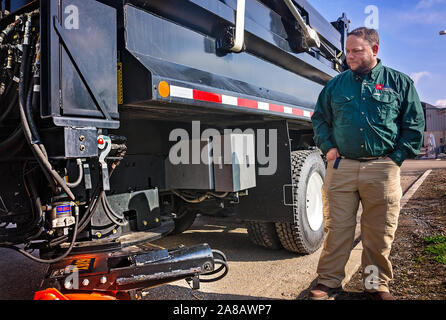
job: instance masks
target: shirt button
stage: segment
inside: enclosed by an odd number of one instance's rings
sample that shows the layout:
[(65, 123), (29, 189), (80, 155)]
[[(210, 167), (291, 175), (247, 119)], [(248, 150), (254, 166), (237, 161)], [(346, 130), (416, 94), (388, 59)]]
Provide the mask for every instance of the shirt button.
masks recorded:
[(361, 148), (364, 148), (364, 145), (361, 145)]
[(366, 113), (362, 112), (360, 113), (363, 115)]
[(360, 128), (360, 131), (363, 131), (363, 128)]
[(364, 98), (363, 96), (363, 100), (366, 100), (365, 96)]

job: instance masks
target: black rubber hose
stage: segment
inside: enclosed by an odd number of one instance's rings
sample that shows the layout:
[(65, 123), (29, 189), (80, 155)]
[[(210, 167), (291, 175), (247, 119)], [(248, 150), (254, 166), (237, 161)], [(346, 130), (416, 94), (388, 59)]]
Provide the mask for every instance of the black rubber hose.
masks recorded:
[[(13, 133), (13, 134), (6, 139), (6, 140), (1, 142), (0, 145), (0, 153), (2, 154), (2, 158), (5, 152), (10, 152), (12, 148), (14, 151), (22, 139), (23, 135), (23, 131), (20, 125)], [(11, 155), (11, 153), (10, 153), (7, 155), (8, 159)]]
[[(44, 230), (43, 224), (44, 214), (42, 208), (42, 204), (35, 185), (33, 180), (31, 177), (27, 177), (24, 173), (24, 183), (28, 182), (29, 187), (33, 201), (34, 204), (36, 209), (37, 214), (36, 214), (32, 223), (37, 225), (40, 224), (41, 226), (38, 232), (33, 235), (26, 238), (26, 242), (29, 242), (36, 239), (40, 237)], [(24, 168), (25, 171), (26, 166), (26, 162)]]
[(12, 89), (13, 90), (16, 88), (15, 83), (16, 85), (16, 80), (15, 82), (14, 78), (17, 73), (19, 69), (17, 64), (13, 72), (13, 77), (10, 79), (9, 80), (8, 84), (4, 91), (0, 96), (0, 106), (4, 104), (4, 98), (5, 100), (10, 93)]
[(11, 101), (8, 106), (6, 110), (2, 112), (1, 116), (0, 117), (0, 124), (4, 121), (17, 104), (18, 100), (18, 94), (16, 94)]
[[(123, 226), (127, 224), (127, 223), (124, 219), (118, 218), (115, 216), (116, 214), (114, 211), (107, 207), (105, 192), (103, 192), (101, 196), (101, 199), (104, 211), (109, 219), (115, 224), (119, 226)], [(121, 222), (117, 220), (120, 219), (125, 221), (123, 222)]]
[(32, 106), (33, 89), (34, 85), (33, 87), (34, 80), (30, 85), (28, 89), (27, 98), (26, 100), (25, 111), (28, 122), (31, 132), (34, 144), (35, 143), (40, 143), (40, 136), (37, 130), (37, 128), (34, 120)]
[(113, 215), (113, 216), (117, 218), (117, 219), (124, 220), (124, 215), (116, 213), (113, 209), (108, 201), (106, 194), (104, 193), (103, 197), (102, 198), (103, 204)]
[[(53, 169), (51, 164), (46, 157), (40, 146), (36, 145), (32, 140), (32, 135), (26, 116), (24, 108), (26, 103), (25, 98), (25, 73), (28, 67), (28, 66), (22, 63), (20, 75), (19, 98), (19, 107), (22, 126), (26, 138), (30, 146), (35, 153), (39, 161), (38, 161), (44, 171), (47, 170), (56, 181), (70, 198), (71, 200), (75, 201), (75, 196), (66, 184), (63, 178)], [(29, 46), (25, 44), (23, 47), (23, 55), (25, 58), (28, 54)]]
[(15, 246), (11, 245), (1, 245), (0, 243), (0, 247), (2, 247), (14, 250), (22, 254), (36, 262), (41, 263), (47, 264), (51, 264), (56, 263), (62, 260), (70, 254), (74, 246), (76, 239), (78, 231), (79, 217), (76, 213), (74, 229), (72, 239), (69, 247), (65, 253), (57, 258), (53, 259), (44, 259), (38, 258), (32, 255), (26, 251)]

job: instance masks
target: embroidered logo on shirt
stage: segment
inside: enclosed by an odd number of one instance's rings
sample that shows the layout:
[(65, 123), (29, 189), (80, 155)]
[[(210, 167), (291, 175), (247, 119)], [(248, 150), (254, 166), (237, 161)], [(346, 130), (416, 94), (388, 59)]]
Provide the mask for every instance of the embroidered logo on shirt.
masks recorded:
[(383, 89), (384, 92), (388, 92), (392, 93), (395, 92), (390, 86), (384, 86)]
[(377, 90), (383, 90), (384, 86), (381, 84), (377, 84), (376, 87)]

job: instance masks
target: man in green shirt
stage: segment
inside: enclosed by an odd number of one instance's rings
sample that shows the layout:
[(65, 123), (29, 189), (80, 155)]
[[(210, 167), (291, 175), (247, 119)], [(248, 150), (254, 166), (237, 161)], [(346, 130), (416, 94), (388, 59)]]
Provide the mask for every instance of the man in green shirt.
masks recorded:
[(364, 210), (361, 216), (361, 238), (363, 246), (362, 263), (365, 289), (376, 299), (394, 299), (389, 291), (389, 281), (393, 279), (392, 267), (388, 258), (397, 226), (402, 191), (400, 184), (400, 167), (405, 159), (417, 156), (423, 141), (425, 122), (422, 107), (412, 80), (406, 75), (384, 66), (377, 57), (379, 49), (379, 35), (374, 29), (359, 28), (349, 33), (346, 44), (347, 63), (350, 69), (331, 80), (321, 92), (312, 118), (316, 144), (326, 156), (328, 162), (326, 175), (323, 188), (325, 241), (318, 267), (318, 284), (310, 293), (310, 299), (325, 299), (338, 290), (345, 275), (345, 265), (348, 260), (353, 243), (356, 224), (356, 214), (360, 201)]

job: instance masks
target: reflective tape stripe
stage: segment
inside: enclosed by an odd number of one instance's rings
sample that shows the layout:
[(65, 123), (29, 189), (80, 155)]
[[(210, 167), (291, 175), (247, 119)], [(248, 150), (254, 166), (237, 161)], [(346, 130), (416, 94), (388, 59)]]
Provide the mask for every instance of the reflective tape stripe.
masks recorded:
[(312, 118), (313, 112), (306, 110), (294, 107), (280, 105), (264, 102), (243, 98), (230, 96), (222, 94), (208, 92), (194, 89), (181, 87), (172, 85), (170, 88), (170, 97), (202, 101), (222, 104), (247, 108), (282, 113), (290, 114), (308, 118)]

